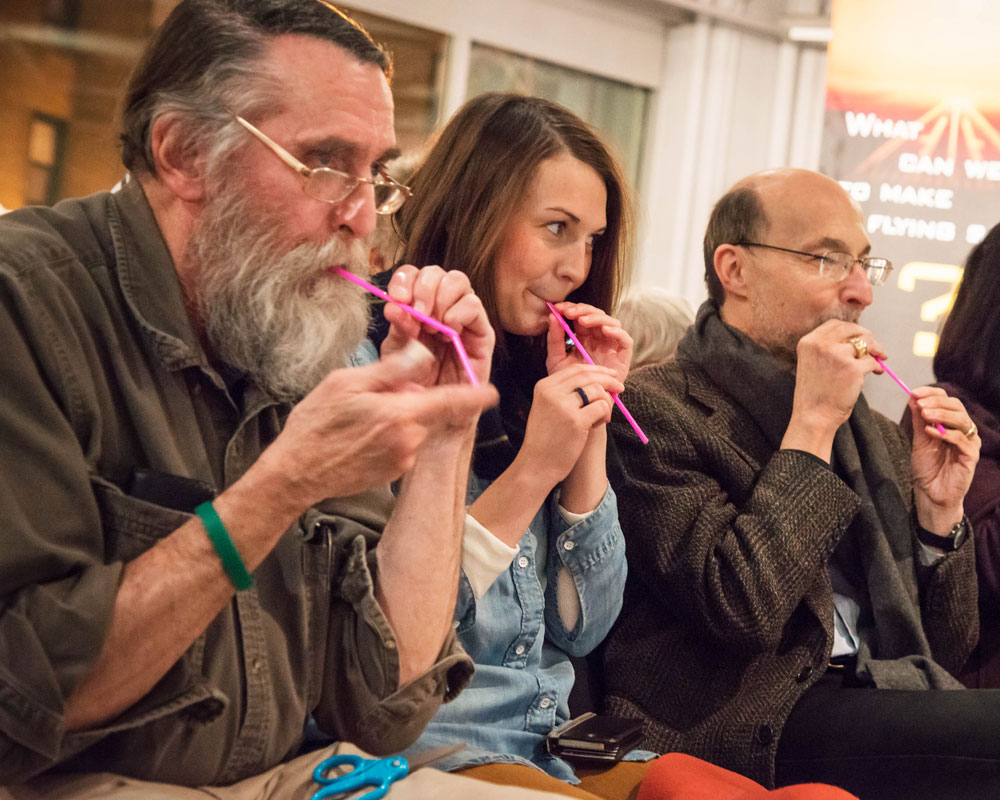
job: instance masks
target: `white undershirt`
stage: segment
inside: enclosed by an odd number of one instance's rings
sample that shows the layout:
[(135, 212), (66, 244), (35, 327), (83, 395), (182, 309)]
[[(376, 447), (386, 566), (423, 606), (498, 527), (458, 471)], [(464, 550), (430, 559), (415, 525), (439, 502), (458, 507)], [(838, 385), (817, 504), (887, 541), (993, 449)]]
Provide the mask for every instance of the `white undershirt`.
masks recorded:
[[(519, 552), (519, 548), (507, 545), (476, 520), (472, 515), (467, 513), (463, 538), (462, 567), (476, 598), (481, 598), (501, 573), (507, 569)], [(568, 631), (572, 631), (579, 619), (580, 601), (572, 576), (564, 565), (557, 574), (557, 596), (560, 618)], [(596, 508), (586, 513), (573, 513), (558, 505), (559, 493), (557, 488), (556, 502), (559, 513), (568, 524), (573, 525), (585, 519), (593, 513)]]

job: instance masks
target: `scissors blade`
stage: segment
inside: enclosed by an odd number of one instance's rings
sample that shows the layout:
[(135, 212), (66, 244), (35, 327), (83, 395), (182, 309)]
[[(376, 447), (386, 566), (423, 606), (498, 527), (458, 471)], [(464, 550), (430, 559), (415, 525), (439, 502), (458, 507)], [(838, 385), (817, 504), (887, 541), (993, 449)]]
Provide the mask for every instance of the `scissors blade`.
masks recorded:
[(420, 768), (430, 765), (439, 760), (462, 750), (467, 746), (463, 743), (457, 743), (452, 745), (428, 750), (421, 753), (411, 758), (407, 759), (410, 766), (409, 772), (412, 772)]

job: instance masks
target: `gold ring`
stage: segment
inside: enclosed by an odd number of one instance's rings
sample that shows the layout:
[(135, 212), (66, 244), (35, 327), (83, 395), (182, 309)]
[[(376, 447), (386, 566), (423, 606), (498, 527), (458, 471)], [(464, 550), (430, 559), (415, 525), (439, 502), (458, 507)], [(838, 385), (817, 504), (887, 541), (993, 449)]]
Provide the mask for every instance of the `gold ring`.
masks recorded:
[(978, 430), (977, 426), (974, 422), (970, 420), (970, 428), (963, 433), (968, 438), (973, 438), (976, 434)]
[(854, 347), (854, 357), (857, 359), (861, 359), (868, 355), (868, 345), (861, 336), (854, 336), (847, 341)]

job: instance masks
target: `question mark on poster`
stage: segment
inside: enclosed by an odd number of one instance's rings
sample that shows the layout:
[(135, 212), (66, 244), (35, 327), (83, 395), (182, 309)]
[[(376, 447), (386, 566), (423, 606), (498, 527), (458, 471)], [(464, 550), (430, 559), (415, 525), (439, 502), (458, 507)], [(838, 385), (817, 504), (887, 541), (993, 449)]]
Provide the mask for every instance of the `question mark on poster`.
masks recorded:
[[(936, 323), (940, 318), (948, 313), (954, 300), (955, 290), (964, 272), (963, 267), (956, 265), (917, 261), (908, 263), (900, 270), (897, 285), (903, 291), (914, 292), (919, 281), (928, 281), (947, 284), (948, 288), (945, 292), (928, 300), (921, 304), (920, 317), (923, 322)], [(930, 358), (935, 354), (939, 338), (937, 331), (918, 331), (914, 334), (913, 345), (913, 353), (920, 357)]]

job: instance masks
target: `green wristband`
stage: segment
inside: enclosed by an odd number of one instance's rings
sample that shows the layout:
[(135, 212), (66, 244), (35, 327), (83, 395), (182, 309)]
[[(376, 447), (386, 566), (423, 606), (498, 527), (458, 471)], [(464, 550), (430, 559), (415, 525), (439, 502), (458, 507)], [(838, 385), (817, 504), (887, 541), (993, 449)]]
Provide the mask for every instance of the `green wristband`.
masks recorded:
[(217, 512), (211, 502), (207, 501), (196, 507), (195, 512), (202, 522), (207, 534), (221, 560), (224, 571), (238, 592), (249, 588), (253, 582), (253, 578), (248, 572), (242, 559)]

